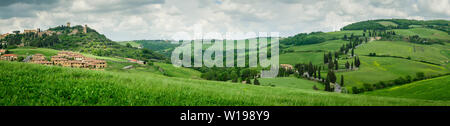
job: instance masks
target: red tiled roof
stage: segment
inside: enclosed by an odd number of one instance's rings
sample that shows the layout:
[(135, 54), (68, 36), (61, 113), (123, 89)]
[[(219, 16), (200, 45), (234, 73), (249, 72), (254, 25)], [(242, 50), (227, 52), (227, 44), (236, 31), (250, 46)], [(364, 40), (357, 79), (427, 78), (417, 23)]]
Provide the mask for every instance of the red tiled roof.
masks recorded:
[(1, 55), (4, 56), (18, 56), (15, 54), (3, 54), (5, 55)]

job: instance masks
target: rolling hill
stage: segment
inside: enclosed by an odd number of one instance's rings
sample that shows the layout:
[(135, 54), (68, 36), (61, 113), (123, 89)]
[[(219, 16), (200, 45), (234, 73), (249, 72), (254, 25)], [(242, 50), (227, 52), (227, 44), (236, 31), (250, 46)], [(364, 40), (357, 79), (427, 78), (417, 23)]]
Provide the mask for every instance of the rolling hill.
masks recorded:
[(420, 81), (404, 85), (392, 87), (391, 88), (370, 92), (365, 93), (366, 95), (379, 96), (397, 97), (406, 98), (420, 99), (433, 100), (442, 100), (446, 101), (450, 100), (450, 96), (448, 95), (450, 86), (449, 87), (450, 81), (450, 76), (444, 76), (442, 77), (434, 78)]
[[(448, 21), (421, 21), (397, 19), (385, 19), (359, 22), (343, 27), (343, 31), (303, 33), (293, 36), (280, 39), (280, 63), (295, 65), (299, 63), (309, 63), (324, 68), (321, 72), (322, 77), (326, 77), (328, 69), (328, 64), (324, 64), (324, 54), (341, 51), (342, 46), (358, 39), (367, 38), (368, 42), (363, 42), (354, 48), (354, 53), (361, 61), (361, 66), (357, 69), (346, 69), (344, 63), (353, 62), (355, 57), (350, 54), (339, 53), (337, 59), (339, 69), (335, 71), (337, 78), (336, 82), (340, 82), (340, 75), (344, 76), (345, 88), (352, 92), (352, 87), (362, 88), (367, 84), (392, 81), (396, 79), (409, 77), (416, 78), (418, 73), (423, 73), (427, 79), (402, 85), (392, 84), (394, 87), (385, 87), (360, 94), (349, 94), (322, 91), (327, 87), (321, 82), (308, 80), (308, 78), (299, 78), (295, 73), (285, 77), (269, 78), (259, 78), (261, 85), (255, 85), (243, 84), (239, 82), (233, 83), (229, 80), (213, 81), (202, 78), (207, 72), (216, 71), (222, 75), (230, 75), (235, 69), (179, 68), (165, 62), (171, 52), (177, 45), (164, 40), (140, 40), (121, 42), (113, 42), (90, 28), (89, 34), (71, 34), (75, 30), (79, 30), (79, 26), (68, 28), (62, 26), (50, 29), (60, 33), (58, 40), (54, 45), (33, 45), (45, 41), (30, 39), (30, 44), (20, 47), (8, 46), (10, 52), (22, 56), (27, 56), (38, 53), (51, 56), (64, 49), (79, 52), (88, 57), (106, 60), (109, 67), (103, 71), (99, 71), (22, 63), (0, 61), (0, 105), (115, 105), (119, 106), (128, 105), (161, 105), (194, 106), (198, 105), (217, 106), (247, 106), (258, 105), (269, 106), (273, 105), (284, 106), (380, 106), (449, 106), (450, 102), (448, 90), (448, 76), (433, 78), (433, 77), (450, 73), (450, 66), (449, 62), (450, 54), (450, 36), (444, 28), (448, 28)], [(142, 65), (128, 62), (123, 58), (136, 58), (144, 60), (157, 59), (161, 60)], [(378, 29), (377, 33), (395, 32), (397, 34), (383, 36), (377, 39), (368, 35), (369, 30)], [(420, 36), (425, 42), (418, 43), (410, 41), (410, 36)], [(19, 35), (6, 37), (5, 41), (28, 37)], [(202, 51), (207, 49), (212, 45), (204, 45)], [(126, 66), (132, 66), (131, 69), (122, 69)], [(314, 91), (313, 86), (319, 89)]]
[(110, 105), (119, 106), (130, 105), (134, 106), (149, 105), (166, 106), (170, 105), (183, 106), (208, 105), (213, 106), (217, 105), (228, 106), (270, 105), (305, 106), (327, 106), (340, 105), (344, 106), (387, 105), (392, 106), (399, 105), (403, 106), (416, 105), (450, 105), (449, 101), (436, 101), (380, 97), (374, 96), (356, 95), (340, 94), (299, 89), (278, 87), (259, 86), (192, 79), (176, 78), (166, 77), (161, 75), (149, 73), (138, 73), (103, 71), (97, 71), (31, 64), (0, 61), (0, 77), (0, 94), (2, 94), (0, 100), (0, 105), (26, 105), (63, 106), (74, 105), (78, 106), (95, 105)]

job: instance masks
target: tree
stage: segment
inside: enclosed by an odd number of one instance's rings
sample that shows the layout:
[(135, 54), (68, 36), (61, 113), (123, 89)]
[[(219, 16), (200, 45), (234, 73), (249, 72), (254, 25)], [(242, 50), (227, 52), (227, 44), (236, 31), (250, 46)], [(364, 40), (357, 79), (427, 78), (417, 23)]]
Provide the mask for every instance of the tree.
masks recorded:
[(251, 84), (251, 82), (250, 78), (247, 78), (246, 80), (246, 84)]
[(350, 69), (350, 65), (348, 61), (347, 61), (345, 65), (346, 69)]
[(318, 77), (320, 80), (321, 76), (321, 67), (319, 67), (318, 72)]
[(354, 46), (351, 51), (351, 55), (353, 58), (354, 54)]
[(335, 83), (336, 81), (336, 76), (334, 72), (330, 70), (329, 72), (328, 70), (327, 79), (330, 81), (328, 82)]
[(352, 62), (350, 66), (350, 69), (354, 69), (354, 63)]
[(260, 83), (257, 78), (255, 78), (253, 84), (256, 85), (260, 85)]
[(328, 77), (325, 81), (325, 89), (323, 90), (327, 91), (331, 91), (330, 82), (330, 81)]
[(335, 60), (335, 64), (334, 62), (335, 66), (335, 70), (338, 70), (338, 60)]
[(126, 43), (126, 47), (131, 48), (132, 48), (132, 45), (130, 43)]
[(420, 72), (416, 73), (416, 76), (417, 80), (421, 80), (425, 79), (425, 74), (423, 72)]
[(360, 65), (360, 62), (359, 57), (355, 57), (355, 65), (358, 69)]
[(327, 57), (329, 56), (324, 53), (324, 64), (327, 64), (328, 63), (328, 59), (330, 59)]
[(340, 84), (342, 88), (344, 85), (344, 77), (345, 76), (341, 75), (341, 83)]
[(238, 74), (237, 76), (236, 72), (232, 72), (230, 76), (232, 78), (232, 82), (234, 82), (234, 83), (238, 82)]
[(328, 69), (331, 70), (333, 70), (334, 66), (334, 65), (333, 61), (330, 61), (328, 65)]
[(354, 94), (358, 94), (359, 92), (358, 88), (356, 87), (352, 87), (352, 93)]

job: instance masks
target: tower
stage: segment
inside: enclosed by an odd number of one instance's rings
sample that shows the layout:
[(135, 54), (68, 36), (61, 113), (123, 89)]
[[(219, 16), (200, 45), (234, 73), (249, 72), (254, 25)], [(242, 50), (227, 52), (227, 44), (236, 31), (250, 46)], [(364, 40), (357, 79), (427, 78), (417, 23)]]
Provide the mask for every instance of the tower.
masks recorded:
[(87, 33), (87, 24), (85, 24), (85, 26), (83, 28), (83, 32), (86, 33)]
[(67, 27), (71, 28), (70, 27), (70, 22), (67, 22)]

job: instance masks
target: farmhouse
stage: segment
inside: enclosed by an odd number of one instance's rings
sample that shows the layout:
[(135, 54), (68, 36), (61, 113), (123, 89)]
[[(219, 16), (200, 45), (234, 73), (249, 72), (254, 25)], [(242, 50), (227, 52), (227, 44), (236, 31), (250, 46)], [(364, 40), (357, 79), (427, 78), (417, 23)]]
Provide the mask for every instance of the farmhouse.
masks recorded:
[(13, 61), (18, 59), (18, 56), (15, 54), (5, 54), (1, 56), (0, 59), (2, 60)]
[(0, 49), (0, 55), (5, 54), (6, 54), (7, 50), (4, 49)]
[(107, 67), (107, 65), (106, 61), (102, 60), (98, 60), (93, 58), (89, 58), (77, 53), (70, 52), (64, 51), (60, 51), (56, 56), (52, 56), (51, 59), (54, 65), (58, 65), (66, 67), (80, 68), (97, 69), (102, 69)]
[(31, 61), (28, 62), (38, 64), (49, 65), (53, 65), (53, 63), (46, 60), (45, 56), (42, 54), (36, 54), (32, 56)]
[(289, 64), (280, 64), (281, 67), (287, 70), (292, 70), (293, 68), (293, 66)]

